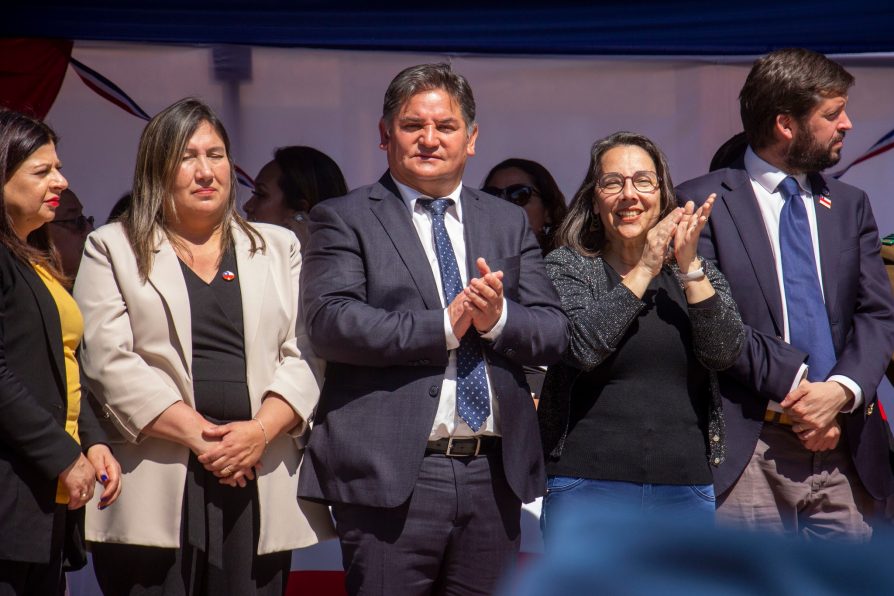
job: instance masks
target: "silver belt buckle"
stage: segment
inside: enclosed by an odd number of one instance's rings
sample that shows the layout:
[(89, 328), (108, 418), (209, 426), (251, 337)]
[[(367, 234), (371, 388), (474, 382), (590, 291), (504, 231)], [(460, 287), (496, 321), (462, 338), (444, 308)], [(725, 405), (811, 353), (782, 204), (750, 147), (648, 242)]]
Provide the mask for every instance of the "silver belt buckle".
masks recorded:
[(472, 437), (464, 437), (461, 439), (465, 440), (471, 438), (475, 439), (476, 443), (475, 450), (473, 454), (456, 454), (452, 453), (452, 449), (454, 437), (452, 436), (448, 438), (448, 445), (446, 450), (445, 455), (449, 457), (459, 457), (478, 456), (480, 448), (481, 441), (480, 436)]

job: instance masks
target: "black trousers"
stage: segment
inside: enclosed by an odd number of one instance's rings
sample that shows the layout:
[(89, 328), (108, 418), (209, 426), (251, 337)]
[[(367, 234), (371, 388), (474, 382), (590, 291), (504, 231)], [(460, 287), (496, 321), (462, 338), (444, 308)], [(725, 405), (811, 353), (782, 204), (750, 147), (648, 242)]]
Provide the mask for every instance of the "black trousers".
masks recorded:
[(345, 504), (332, 505), (341, 544), (347, 591), (352, 595), (490, 595), (505, 572), (514, 564), (519, 550), (521, 503), (506, 483), (501, 458), (500, 452), (485, 456), (456, 458), (439, 455), (425, 456), (413, 494), (402, 506), (392, 509)]
[(54, 596), (64, 593), (64, 579), (62, 573), (63, 554), (66, 520), (68, 513), (66, 505), (56, 505), (54, 516), (51, 542), (49, 546), (50, 558), (49, 563), (34, 563), (5, 560), (0, 560), (0, 596)]
[[(105, 595), (153, 596), (234, 595), (282, 596), (285, 590), (291, 565), (291, 550), (258, 556), (257, 551), (259, 524), (255, 483), (251, 482), (244, 488), (221, 487), (220, 495), (223, 499), (220, 533), (221, 543), (216, 547), (223, 562), (219, 568), (208, 561), (208, 547), (204, 551), (190, 544), (187, 527), (181, 527), (181, 548), (162, 548), (127, 544), (91, 543), (94, 567), (98, 583)], [(184, 521), (189, 517), (184, 505)]]

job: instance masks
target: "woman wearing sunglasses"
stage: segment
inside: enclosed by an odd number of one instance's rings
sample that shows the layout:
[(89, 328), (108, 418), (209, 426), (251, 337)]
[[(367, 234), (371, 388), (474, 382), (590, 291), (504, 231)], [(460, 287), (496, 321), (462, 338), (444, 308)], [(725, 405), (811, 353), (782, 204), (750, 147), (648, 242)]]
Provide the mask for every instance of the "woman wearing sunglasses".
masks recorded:
[(554, 248), (553, 239), (555, 231), (561, 224), (567, 212), (564, 196), (553, 178), (543, 165), (530, 160), (511, 157), (496, 165), (488, 174), (484, 182), (483, 191), (509, 201), (524, 208), (527, 214), (529, 223), (536, 236), (544, 255)]
[(588, 172), (557, 235), (558, 248), (547, 257), (547, 268), (571, 323), (571, 341), (563, 362), (549, 368), (538, 412), (549, 480), (541, 518), (548, 543), (552, 524), (582, 508), (616, 514), (633, 508), (633, 514), (663, 514), (698, 522), (711, 522), (715, 510), (712, 469), (724, 460), (723, 427), (715, 372), (732, 366), (743, 345), (744, 329), (726, 280), (714, 266), (697, 255), (698, 238), (711, 212), (713, 195), (696, 211), (691, 203), (677, 208), (665, 156), (653, 142), (639, 134), (618, 132), (593, 144)]
[(47, 227), (47, 231), (59, 255), (62, 271), (73, 280), (77, 274), (86, 238), (94, 229), (94, 218), (90, 216), (84, 216), (82, 203), (73, 191), (66, 189), (59, 196), (59, 205), (56, 210), (54, 218)]

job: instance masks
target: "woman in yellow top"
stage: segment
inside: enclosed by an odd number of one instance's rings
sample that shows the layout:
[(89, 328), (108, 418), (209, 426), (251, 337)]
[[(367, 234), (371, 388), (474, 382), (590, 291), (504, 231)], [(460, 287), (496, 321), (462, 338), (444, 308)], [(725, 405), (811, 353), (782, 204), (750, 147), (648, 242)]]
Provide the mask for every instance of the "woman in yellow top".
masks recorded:
[(105, 485), (99, 501), (103, 509), (115, 501), (120, 491), (120, 468), (105, 443), (105, 437), (89, 407), (82, 408), (78, 365), (75, 354), (83, 329), (81, 314), (65, 287), (69, 282), (62, 275), (44, 224), (53, 219), (60, 192), (67, 187), (55, 150), (56, 136), (45, 124), (15, 112), (0, 109), (0, 273), (0, 488), (0, 594), (55, 594), (61, 589), (63, 557), (84, 559), (84, 552), (62, 552), (69, 544), (83, 544), (83, 539), (70, 541), (71, 531), (82, 532), (83, 507), (93, 495), (96, 479)]

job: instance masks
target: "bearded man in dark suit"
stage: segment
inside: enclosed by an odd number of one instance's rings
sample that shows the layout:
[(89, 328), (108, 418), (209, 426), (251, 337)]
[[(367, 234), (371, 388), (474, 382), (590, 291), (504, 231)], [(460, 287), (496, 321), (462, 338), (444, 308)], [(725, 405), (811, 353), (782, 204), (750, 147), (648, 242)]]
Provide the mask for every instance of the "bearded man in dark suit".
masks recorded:
[(716, 191), (714, 210), (700, 240), (699, 254), (714, 260), (727, 278), (746, 325), (746, 346), (735, 365), (721, 376), (728, 449), (726, 461), (715, 473), (719, 519), (725, 523), (810, 537), (867, 539), (872, 533), (871, 522), (894, 489), (884, 424), (876, 403), (876, 388), (894, 351), (894, 302), (880, 256), (878, 230), (865, 192), (820, 173), (838, 162), (846, 132), (853, 127), (845, 110), (853, 78), (844, 68), (822, 55), (802, 48), (773, 51), (755, 62), (740, 93), (741, 115), (749, 146), (739, 163), (679, 185), (677, 201), (700, 200)]

